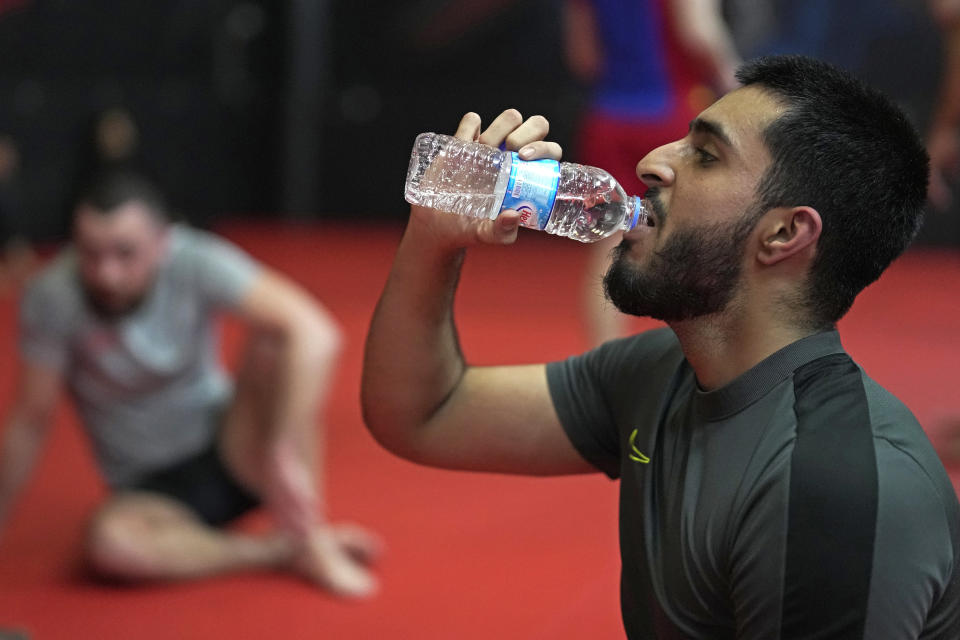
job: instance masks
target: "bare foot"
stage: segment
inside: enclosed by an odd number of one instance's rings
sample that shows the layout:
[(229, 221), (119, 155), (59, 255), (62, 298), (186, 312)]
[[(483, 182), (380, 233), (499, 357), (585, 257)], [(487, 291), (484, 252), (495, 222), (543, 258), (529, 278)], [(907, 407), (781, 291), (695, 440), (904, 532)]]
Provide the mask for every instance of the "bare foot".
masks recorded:
[(368, 565), (379, 559), (383, 552), (384, 548), (383, 542), (378, 536), (358, 525), (350, 523), (340, 523), (332, 527), (335, 538), (344, 549), (357, 561)]
[(299, 550), (294, 555), (291, 568), (304, 578), (340, 596), (352, 598), (366, 598), (375, 594), (378, 587), (377, 580), (365, 565), (381, 553), (382, 545), (374, 535), (355, 525), (329, 525), (317, 529)]

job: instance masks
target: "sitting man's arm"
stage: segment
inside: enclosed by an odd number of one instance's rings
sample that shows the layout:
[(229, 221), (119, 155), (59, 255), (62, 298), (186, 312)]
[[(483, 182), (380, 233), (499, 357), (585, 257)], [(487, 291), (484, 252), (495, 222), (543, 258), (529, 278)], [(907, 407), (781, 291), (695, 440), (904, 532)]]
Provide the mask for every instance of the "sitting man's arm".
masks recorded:
[(333, 316), (302, 288), (285, 276), (264, 267), (253, 281), (235, 311), (256, 330), (267, 337), (275, 356), (276, 392), (269, 450), (265, 451), (267, 478), (267, 499), (284, 527), (304, 537), (325, 519), (317, 475), (321, 474), (321, 463), (315, 459), (316, 427), (331, 384), (342, 341), (341, 331)]
[(223, 243), (209, 243), (199, 273), (210, 298), (247, 322), (252, 329), (246, 359), (241, 366), (235, 399), (225, 423), (222, 445), (226, 460), (233, 463), (232, 471), (261, 496), (291, 544), (291, 566), (306, 578), (345, 596), (355, 597), (371, 595), (377, 583), (359, 558), (371, 559), (378, 552), (379, 543), (373, 535), (355, 526), (339, 527), (328, 521), (323, 490), (324, 481), (323, 430), (319, 424), (325, 398), (331, 385), (342, 339), (340, 330), (332, 315), (304, 289), (282, 274), (258, 264)]
[(57, 403), (61, 386), (61, 375), (58, 370), (44, 365), (27, 362), (21, 365), (18, 391), (3, 428), (2, 450), (0, 450), (0, 533), (6, 524), (15, 501), (29, 477), (52, 423), (51, 417)]
[[(365, 422), (377, 441), (399, 455), (422, 464), (451, 468), (529, 474), (557, 474), (595, 471), (572, 446), (558, 419), (548, 389), (544, 365), (473, 367), (467, 364), (460, 349), (453, 318), (453, 300), (466, 248), (478, 244), (511, 244), (516, 238), (519, 220), (517, 212), (504, 212), (496, 219), (479, 221), (415, 206), (370, 327), (366, 345), (362, 387), (362, 402)], [(520, 151), (523, 159), (560, 156), (559, 145), (543, 141), (549, 126), (539, 115), (524, 121), (514, 109), (500, 114), (482, 134), (480, 117), (470, 112), (461, 120), (456, 137)]]

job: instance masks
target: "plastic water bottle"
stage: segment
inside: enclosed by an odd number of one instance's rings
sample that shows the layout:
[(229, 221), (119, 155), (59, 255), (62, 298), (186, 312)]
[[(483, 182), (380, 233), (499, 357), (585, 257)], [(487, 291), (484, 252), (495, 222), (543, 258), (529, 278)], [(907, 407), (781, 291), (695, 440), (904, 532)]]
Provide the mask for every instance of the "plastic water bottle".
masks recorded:
[(585, 242), (594, 242), (620, 231), (627, 231), (638, 225), (649, 225), (648, 216), (642, 199), (636, 196), (628, 197), (615, 179), (603, 169), (546, 159), (531, 161), (520, 160), (516, 152), (503, 151), (480, 143), (463, 141), (451, 136), (424, 132), (417, 137), (412, 152), (406, 180), (405, 199), (410, 203), (465, 216), (494, 219), (504, 209), (513, 209), (521, 214), (520, 225)]

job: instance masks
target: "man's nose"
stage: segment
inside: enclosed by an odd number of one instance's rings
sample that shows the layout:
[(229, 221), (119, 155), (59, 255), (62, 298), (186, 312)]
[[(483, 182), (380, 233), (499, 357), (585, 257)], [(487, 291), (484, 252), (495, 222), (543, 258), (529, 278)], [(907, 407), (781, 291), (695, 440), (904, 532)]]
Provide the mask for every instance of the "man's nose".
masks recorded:
[(97, 279), (101, 285), (110, 286), (115, 285), (121, 280), (122, 274), (120, 266), (116, 260), (103, 259), (97, 266), (96, 275)]
[(648, 188), (658, 188), (671, 185), (675, 177), (673, 166), (676, 158), (679, 141), (656, 148), (639, 161), (636, 168), (636, 174)]

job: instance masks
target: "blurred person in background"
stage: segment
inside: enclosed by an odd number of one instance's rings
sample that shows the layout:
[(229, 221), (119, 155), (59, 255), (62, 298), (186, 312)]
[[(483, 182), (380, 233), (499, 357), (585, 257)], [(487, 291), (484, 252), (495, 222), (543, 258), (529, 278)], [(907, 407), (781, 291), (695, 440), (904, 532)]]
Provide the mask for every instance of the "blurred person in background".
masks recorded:
[[(960, 0), (931, 0), (932, 9), (945, 35), (945, 49), (946, 55), (941, 92), (927, 138), (928, 151), (931, 159), (931, 180), (929, 190), (931, 203), (939, 209), (946, 210), (953, 205), (953, 186), (960, 172), (960, 102)], [(944, 436), (940, 441), (940, 455), (948, 464), (960, 465), (960, 416), (949, 418), (943, 428)]]
[[(85, 550), (88, 565), (99, 575), (126, 581), (176, 580), (254, 568), (288, 570), (341, 596), (362, 597), (373, 594), (377, 582), (365, 565), (377, 552), (379, 541), (359, 526), (330, 524), (325, 515), (317, 419), (332, 381), (342, 335), (330, 314), (297, 285), (220, 238), (168, 222), (164, 201), (152, 184), (129, 172), (110, 172), (80, 195), (74, 212), (73, 241), (31, 282), (22, 301), (19, 387), (5, 424), (0, 462), (0, 527), (5, 524), (47, 435), (62, 386), (69, 390), (111, 493), (91, 519)], [(248, 344), (234, 384), (220, 366), (215, 321), (219, 310), (235, 313), (249, 325)], [(257, 537), (223, 527), (263, 502), (279, 525), (275, 532)]]
[(943, 79), (939, 97), (927, 136), (927, 146), (931, 162), (930, 200), (939, 209), (946, 210), (952, 203), (951, 183), (955, 181), (960, 171), (960, 104), (960, 0), (931, 0), (932, 12), (943, 30), (945, 52), (943, 70)]
[[(575, 77), (589, 86), (589, 101), (577, 134), (575, 161), (603, 168), (616, 178), (628, 193), (642, 195), (646, 188), (634, 173), (637, 158), (677, 137), (700, 110), (709, 105), (717, 95), (735, 87), (734, 70), (740, 61), (721, 13), (720, 0), (566, 0), (564, 22), (565, 48), (568, 64)], [(602, 294), (600, 283), (610, 261), (610, 252), (620, 240), (619, 234), (592, 246), (583, 288), (584, 321), (589, 341), (594, 345), (622, 335), (627, 318), (607, 303)]]

